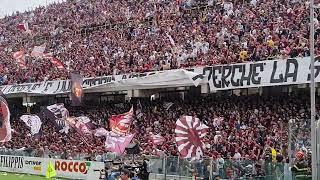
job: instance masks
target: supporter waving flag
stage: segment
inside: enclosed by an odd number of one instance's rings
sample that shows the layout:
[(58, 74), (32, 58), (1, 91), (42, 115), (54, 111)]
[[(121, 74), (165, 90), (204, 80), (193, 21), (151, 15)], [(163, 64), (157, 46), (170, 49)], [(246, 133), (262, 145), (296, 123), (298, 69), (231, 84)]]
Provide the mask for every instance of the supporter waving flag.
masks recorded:
[(29, 128), (30, 126), (31, 131), (31, 135), (35, 135), (38, 134), (41, 128), (42, 122), (39, 116), (35, 115), (23, 115), (20, 117), (20, 121), (21, 119)]
[(59, 132), (63, 132), (68, 133), (69, 127), (68, 123), (66, 122), (66, 118), (69, 117), (69, 111), (65, 108), (63, 103), (58, 103), (60, 104), (55, 104), (48, 106), (47, 107), (45, 111), (44, 110), (44, 115), (50, 119), (50, 120), (54, 122), (56, 126), (59, 130)]
[(16, 61), (18, 65), (20, 68), (24, 68), (26, 67), (25, 56), (25, 52), (22, 50), (18, 51), (17, 50), (14, 54), (13, 52), (13, 57)]
[(109, 124), (112, 131), (118, 134), (123, 135), (128, 133), (130, 129), (131, 123), (132, 125), (133, 115), (133, 107), (131, 107), (130, 111), (123, 114), (115, 115), (112, 116), (109, 120)]
[(179, 153), (184, 158), (193, 158), (200, 159), (203, 155), (203, 149), (205, 148), (205, 144), (203, 142), (205, 136), (206, 136), (208, 128), (206, 125), (202, 124), (198, 118), (190, 116), (181, 116), (176, 122), (176, 127), (175, 131), (176, 135), (176, 138), (175, 138)]
[(31, 51), (31, 56), (33, 57), (40, 58), (38, 57), (42, 57), (44, 56), (44, 52), (46, 48), (46, 44), (45, 43), (39, 46), (34, 46), (32, 53)]
[(49, 54), (44, 54), (43, 58), (46, 59), (47, 59), (56, 67), (61, 70), (65, 69), (64, 64), (59, 59), (54, 57), (52, 54), (48, 53)]
[(23, 32), (29, 33), (32, 31), (30, 31), (28, 22), (22, 22), (24, 23), (17, 24), (17, 29), (18, 29)]
[(156, 135), (151, 132), (150, 133), (150, 138), (152, 141), (154, 145), (159, 145), (163, 144), (163, 143), (165, 140), (165, 138), (159, 134), (156, 134)]
[(78, 117), (67, 117), (66, 120), (69, 126), (77, 131), (79, 134), (89, 136), (87, 135), (92, 135), (92, 128), (91, 121), (88, 117), (84, 116), (80, 116)]
[(10, 141), (12, 136), (11, 133), (10, 116), (10, 111), (7, 103), (5, 99), (1, 96), (0, 97), (0, 142), (5, 142)]

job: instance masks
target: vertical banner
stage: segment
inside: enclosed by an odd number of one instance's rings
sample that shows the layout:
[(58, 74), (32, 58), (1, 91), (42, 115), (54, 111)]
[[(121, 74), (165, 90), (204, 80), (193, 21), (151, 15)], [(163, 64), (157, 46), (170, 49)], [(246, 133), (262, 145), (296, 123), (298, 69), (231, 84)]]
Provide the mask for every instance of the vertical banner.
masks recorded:
[(82, 102), (83, 90), (82, 86), (83, 80), (83, 78), (79, 73), (73, 72), (71, 74), (71, 94), (72, 106), (80, 106)]

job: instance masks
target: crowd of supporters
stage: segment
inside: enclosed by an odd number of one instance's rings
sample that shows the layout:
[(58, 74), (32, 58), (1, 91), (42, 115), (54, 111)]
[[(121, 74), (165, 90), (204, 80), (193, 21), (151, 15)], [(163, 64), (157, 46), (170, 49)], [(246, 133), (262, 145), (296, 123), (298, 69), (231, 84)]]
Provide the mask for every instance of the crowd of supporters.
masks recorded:
[[(284, 160), (288, 160), (288, 140), (289, 124), (289, 119), (304, 120), (309, 118), (309, 104), (307, 100), (300, 96), (280, 96), (268, 97), (252, 95), (250, 96), (228, 96), (218, 97), (210, 96), (197, 99), (187, 100), (173, 100), (173, 105), (167, 110), (163, 106), (163, 101), (141, 101), (143, 115), (139, 118), (135, 118), (131, 130), (135, 134), (134, 141), (139, 144), (142, 154), (161, 156), (165, 154), (169, 156), (178, 156), (179, 154), (175, 142), (175, 134), (174, 132), (176, 120), (182, 115), (189, 115), (197, 117), (211, 129), (205, 139), (206, 148), (203, 156), (216, 159), (222, 158), (247, 159), (258, 161), (265, 158), (267, 149), (273, 148), (282, 156)], [(46, 153), (53, 152), (60, 154), (65, 153), (66, 157), (76, 157), (73, 155), (81, 153), (88, 155), (101, 155), (106, 152), (104, 145), (104, 139), (95, 137), (88, 138), (79, 138), (79, 135), (72, 128), (66, 136), (64, 133), (59, 133), (52, 122), (45, 119), (43, 119), (41, 134), (34, 137), (30, 135), (30, 130), (22, 121), (17, 119), (23, 112), (16, 107), (14, 107), (12, 120), (13, 136), (11, 141), (0, 145), (10, 149), (37, 149), (37, 156), (42, 156)], [(125, 112), (129, 110), (131, 105), (127, 104), (117, 105), (108, 103), (94, 106), (87, 106), (79, 108), (68, 107), (71, 115), (76, 116), (85, 115), (95, 122), (97, 127), (106, 127), (107, 130), (109, 125), (108, 119), (111, 115)], [(162, 145), (157, 145), (153, 144), (150, 138), (150, 132), (161, 135), (166, 139)], [(305, 139), (310, 139), (310, 134), (306, 132), (300, 136)], [(30, 113), (38, 113), (40, 108), (36, 108)], [(303, 143), (296, 148), (308, 149), (308, 147), (303, 147)]]
[[(193, 0), (93, 0), (89, 1), (81, 0), (75, 1), (69, 0), (65, 2), (52, 4), (46, 7), (40, 7), (28, 12), (19, 13), (0, 19), (0, 85), (60, 79), (67, 79), (69, 71), (78, 70), (86, 77), (135, 72), (162, 70), (195, 66), (236, 63), (250, 61), (259, 61), (269, 59), (309, 56), (309, 9), (309, 4), (307, 0), (207, 0), (203, 1)], [(58, 68), (47, 59), (30, 57), (33, 46), (46, 45), (45, 53), (50, 53), (64, 64), (64, 69)], [(26, 63), (22, 69), (14, 58), (12, 53), (24, 50)], [(16, 27), (20, 24), (28, 24), (29, 30), (25, 31)], [(319, 39), (316, 38), (316, 53), (320, 52)], [(316, 37), (318, 33), (319, 21), (315, 18)]]

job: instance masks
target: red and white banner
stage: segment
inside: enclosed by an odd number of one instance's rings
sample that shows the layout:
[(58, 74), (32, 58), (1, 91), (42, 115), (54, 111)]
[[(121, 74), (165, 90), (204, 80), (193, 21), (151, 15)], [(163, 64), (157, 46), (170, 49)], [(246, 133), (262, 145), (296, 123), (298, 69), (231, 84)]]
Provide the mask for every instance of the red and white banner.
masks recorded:
[(42, 57), (44, 56), (44, 52), (46, 48), (46, 44), (45, 43), (39, 46), (34, 46), (32, 53), (31, 51), (31, 56), (34, 57)]
[(66, 120), (69, 126), (73, 128), (79, 133), (83, 135), (91, 135), (92, 133), (89, 123), (91, 123), (91, 121), (88, 117), (84, 116), (79, 116), (81, 117), (67, 117)]
[(122, 155), (125, 149), (130, 143), (134, 136), (134, 134), (130, 134), (125, 136), (117, 135), (111, 132), (108, 136), (106, 136), (105, 146), (106, 150), (111, 151), (109, 152), (114, 152), (120, 155), (121, 153)]
[(176, 127), (175, 131), (176, 135), (176, 138), (175, 138), (179, 153), (184, 158), (193, 158), (200, 159), (203, 155), (203, 149), (205, 148), (205, 144), (203, 142), (205, 136), (206, 136), (208, 128), (206, 125), (201, 123), (199, 119), (191, 116), (181, 116), (176, 122)]
[(165, 138), (159, 134), (154, 135), (153, 133), (150, 133), (150, 138), (152, 141), (154, 145), (159, 145), (163, 144), (163, 143), (165, 140)]
[(11, 133), (10, 117), (10, 113), (8, 105), (6, 101), (3, 97), (0, 96), (0, 118), (1, 122), (0, 131), (0, 142), (6, 142), (10, 141), (12, 136)]
[(48, 53), (49, 54), (44, 54), (43, 58), (47, 59), (56, 67), (61, 70), (61, 69), (65, 69), (64, 64), (58, 59), (54, 57), (50, 54)]
[(26, 67), (25, 58), (25, 52), (23, 50), (19, 50), (21, 51), (18, 51), (14, 53), (13, 52), (13, 57), (16, 61), (17, 62), (19, 67), (21, 68), (25, 68)]
[(132, 107), (129, 112), (123, 114), (117, 115), (113, 115), (109, 120), (109, 124), (112, 131), (118, 134), (123, 135), (128, 133), (130, 129), (131, 123), (132, 125), (133, 115), (133, 107)]

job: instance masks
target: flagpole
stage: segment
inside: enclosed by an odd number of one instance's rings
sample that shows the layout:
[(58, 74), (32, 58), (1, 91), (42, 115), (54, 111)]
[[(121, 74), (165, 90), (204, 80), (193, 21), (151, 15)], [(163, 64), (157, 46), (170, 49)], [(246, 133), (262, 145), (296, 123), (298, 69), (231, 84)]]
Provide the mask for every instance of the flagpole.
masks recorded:
[(315, 117), (316, 113), (315, 102), (315, 83), (314, 64), (315, 53), (314, 50), (314, 37), (315, 33), (314, 26), (314, 0), (310, 0), (310, 60), (310, 69), (311, 73), (310, 90), (311, 111), (311, 138), (312, 158), (312, 179), (314, 180), (318, 180), (317, 177), (317, 165), (316, 138), (316, 134), (315, 136), (316, 130)]

